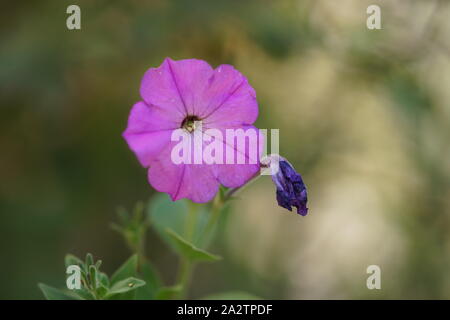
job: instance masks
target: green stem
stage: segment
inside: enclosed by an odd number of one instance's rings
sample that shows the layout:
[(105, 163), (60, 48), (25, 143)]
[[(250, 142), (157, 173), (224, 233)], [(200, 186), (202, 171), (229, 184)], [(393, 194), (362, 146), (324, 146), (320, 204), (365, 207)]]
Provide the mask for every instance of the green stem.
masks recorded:
[(183, 299), (185, 298), (187, 293), (188, 293), (188, 288), (193, 272), (194, 268), (194, 264), (192, 262), (185, 258), (181, 258), (181, 262), (178, 277), (177, 283), (181, 288), (180, 292), (178, 296), (179, 299)]
[(221, 197), (216, 197), (213, 201), (209, 218), (203, 234), (203, 243), (207, 242), (207, 241), (210, 237), (211, 236), (217, 221), (220, 215), (221, 210), (226, 202), (223, 200), (219, 198)]
[[(228, 191), (222, 199), (218, 194), (213, 200), (210, 215), (202, 236), (201, 243), (206, 243), (212, 235), (215, 227), (220, 216), (222, 209), (226, 203), (236, 192), (243, 188), (235, 188)], [(180, 266), (177, 278), (177, 283), (181, 288), (178, 298), (181, 299), (185, 298), (195, 266), (193, 262), (181, 256), (180, 261)], [(189, 205), (189, 211), (185, 226), (185, 235), (188, 240), (192, 241), (195, 230), (197, 226), (198, 208), (196, 204), (191, 202)], [(245, 184), (248, 185), (250, 181), (256, 180), (256, 178), (260, 176), (259, 171)]]
[(198, 206), (195, 203), (191, 202), (189, 204), (189, 208), (188, 215), (185, 227), (185, 235), (188, 240), (193, 241), (193, 237), (197, 223), (198, 210)]
[[(184, 257), (180, 257), (180, 266), (178, 275), (177, 279), (177, 283), (181, 288), (180, 292), (178, 296), (179, 299), (184, 299), (188, 291), (188, 287), (194, 270), (194, 264), (188, 259)], [(198, 206), (194, 203), (190, 201), (188, 214), (185, 226), (185, 235), (188, 240), (193, 241), (193, 236), (195, 233), (195, 229), (197, 225), (198, 210)]]
[(139, 243), (136, 250), (137, 258), (137, 270), (140, 271), (141, 271), (142, 267), (146, 260), (145, 247), (145, 231), (144, 231), (141, 236), (139, 240)]

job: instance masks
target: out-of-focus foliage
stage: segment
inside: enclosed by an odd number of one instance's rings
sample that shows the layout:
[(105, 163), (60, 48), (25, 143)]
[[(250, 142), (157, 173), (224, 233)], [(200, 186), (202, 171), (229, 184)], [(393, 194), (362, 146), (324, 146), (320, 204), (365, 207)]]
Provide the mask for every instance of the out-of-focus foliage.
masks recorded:
[[(127, 248), (108, 226), (115, 218), (116, 206), (132, 207), (139, 199), (146, 202), (154, 193), (146, 180), (146, 175), (121, 137), (131, 105), (138, 100), (141, 77), (149, 67), (160, 65), (164, 57), (205, 59), (214, 66), (230, 62), (246, 75), (256, 91), (260, 107), (259, 128), (280, 128), (281, 153), (301, 172), (309, 191), (310, 213), (305, 219), (277, 208), (272, 183), (264, 176), (241, 193), (235, 201), (213, 251), (225, 259), (213, 265), (200, 265), (195, 274), (190, 296), (196, 298), (220, 292), (248, 292), (263, 298), (450, 298), (450, 216), (450, 90), (450, 5), (447, 1), (327, 0), (221, 0), (81, 1), (82, 30), (70, 31), (66, 29), (66, 7), (74, 1), (7, 2), (3, 5), (0, 23), (0, 148), (0, 220), (1, 298), (42, 298), (36, 284), (40, 281), (56, 286), (64, 283), (65, 272), (62, 258), (68, 251), (80, 256), (89, 251), (102, 259), (105, 273), (110, 274), (130, 255)], [(177, 259), (170, 249), (150, 229), (146, 249), (166, 283), (173, 283)], [(366, 7), (378, 3), (382, 9), (382, 30), (366, 29)], [(366, 268), (373, 263), (382, 269), (382, 290), (366, 290)]]
[[(225, 210), (228, 206), (227, 201), (221, 191), (210, 204), (195, 204), (184, 198), (173, 203), (164, 193), (152, 198), (148, 211), (148, 217), (144, 216), (144, 205), (139, 201), (130, 215), (123, 207), (117, 211), (121, 222), (112, 224), (112, 228), (120, 234), (134, 254), (113, 273), (111, 277), (100, 271), (101, 260), (94, 262), (93, 255), (88, 253), (84, 262), (72, 254), (66, 255), (65, 261), (68, 277), (66, 281), (67, 288), (59, 289), (40, 283), (39, 287), (47, 300), (108, 300), (112, 299), (127, 300), (184, 299), (189, 292), (190, 280), (195, 267), (199, 262), (216, 262), (222, 258), (205, 250), (221, 222), (226, 216)], [(179, 257), (179, 268), (176, 283), (172, 285), (165, 285), (148, 257), (145, 250), (146, 234), (149, 226), (155, 229)], [(214, 294), (203, 298), (220, 297), (227, 299), (244, 299), (257, 297), (245, 292), (224, 292)], [(199, 247), (193, 242), (198, 243)]]
[(148, 289), (149, 285), (141, 279), (135, 278), (138, 273), (138, 257), (135, 255), (129, 259), (112, 275), (111, 279), (104, 273), (99, 270), (101, 264), (100, 260), (94, 263), (92, 254), (87, 254), (85, 263), (78, 258), (70, 254), (66, 256), (66, 267), (73, 266), (78, 266), (81, 274), (81, 283), (80, 288), (70, 289), (57, 289), (44, 284), (39, 284), (39, 287), (47, 300), (87, 300), (110, 299), (133, 299), (138, 290), (142, 290), (144, 286)]

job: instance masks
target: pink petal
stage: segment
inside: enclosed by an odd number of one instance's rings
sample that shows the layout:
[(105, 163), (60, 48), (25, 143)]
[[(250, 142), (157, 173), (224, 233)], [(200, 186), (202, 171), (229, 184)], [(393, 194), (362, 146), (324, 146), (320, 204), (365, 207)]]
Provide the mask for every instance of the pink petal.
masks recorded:
[(140, 92), (144, 102), (137, 103), (131, 110), (127, 128), (123, 135), (129, 145), (143, 166), (150, 167), (148, 173), (149, 182), (157, 191), (169, 193), (173, 200), (188, 198), (195, 202), (209, 202), (218, 191), (219, 182), (228, 187), (237, 187), (242, 185), (258, 172), (262, 141), (257, 142), (259, 147), (256, 155), (250, 155), (248, 145), (241, 148), (228, 141), (222, 142), (246, 157), (246, 164), (201, 164), (175, 165), (171, 159), (171, 151), (176, 142), (170, 141), (173, 130), (178, 129), (186, 115), (195, 115), (203, 120), (204, 129), (213, 128), (221, 130), (226, 138), (226, 128), (258, 129), (251, 126), (258, 116), (258, 109), (255, 92), (243, 75), (231, 66), (223, 65), (214, 70), (204, 61), (193, 59), (176, 61), (166, 58), (159, 68), (152, 68), (147, 71), (142, 80)]
[(199, 109), (203, 107), (204, 103), (202, 99), (202, 94), (210, 82), (208, 80), (213, 76), (213, 70), (209, 64), (204, 61), (195, 59), (189, 59), (176, 61), (166, 58), (159, 68), (150, 68), (144, 76), (141, 85), (140, 93), (144, 100), (149, 103), (165, 109), (169, 109), (183, 117), (187, 115), (196, 115)]
[(204, 107), (200, 116), (204, 121), (205, 126), (213, 128), (218, 128), (237, 127), (243, 124), (253, 124), (258, 116), (258, 108), (255, 90), (249, 84), (246, 78), (238, 71), (229, 65), (222, 65), (214, 70), (214, 75), (210, 80), (210, 84), (201, 100), (209, 102)]
[[(227, 187), (238, 187), (244, 184), (256, 174), (259, 172), (259, 168), (260, 158), (263, 152), (264, 142), (264, 137), (259, 135), (259, 130), (253, 126), (242, 126), (243, 131), (250, 130), (254, 130), (257, 141), (253, 141), (257, 145), (253, 145), (254, 151), (250, 149), (249, 142), (246, 141), (245, 145), (241, 145), (233, 141), (229, 141), (226, 136), (226, 129), (221, 129), (224, 145), (223, 164), (215, 164), (218, 179), (220, 183)], [(234, 160), (233, 164), (227, 164), (226, 159), (227, 153), (233, 150), (234, 156), (233, 160)], [(244, 158), (245, 164), (238, 164), (238, 154)]]
[(178, 123), (172, 119), (170, 114), (159, 108), (154, 106), (150, 106), (143, 102), (138, 102), (132, 108), (129, 116), (127, 128), (123, 134), (123, 136), (130, 148), (136, 155), (141, 164), (145, 167), (148, 167), (150, 163), (170, 141), (172, 130), (178, 127)]
[(236, 164), (232, 165), (228, 165), (225, 164), (221, 165), (217, 165), (218, 177), (219, 182), (226, 187), (232, 188), (239, 187), (243, 185), (260, 171), (259, 165), (251, 165), (247, 164), (239, 165)]
[(219, 184), (216, 177), (215, 166), (211, 165), (179, 164), (175, 164), (171, 161), (170, 154), (173, 146), (169, 146), (162, 152), (160, 157), (152, 163), (148, 172), (148, 178), (150, 183), (157, 191), (168, 193), (174, 201), (184, 198), (188, 198), (195, 202), (200, 203), (208, 202), (213, 199), (218, 190)]

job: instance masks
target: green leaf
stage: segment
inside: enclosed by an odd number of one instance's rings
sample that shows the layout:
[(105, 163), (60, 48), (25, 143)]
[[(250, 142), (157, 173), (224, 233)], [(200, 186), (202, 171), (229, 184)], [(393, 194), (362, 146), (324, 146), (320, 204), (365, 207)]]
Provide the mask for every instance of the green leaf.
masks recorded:
[[(203, 232), (207, 223), (209, 215), (209, 206), (205, 205), (199, 205), (191, 202), (185, 199), (181, 199), (177, 201), (172, 201), (167, 194), (160, 193), (153, 197), (147, 207), (148, 212), (148, 217), (153, 227), (159, 234), (164, 241), (170, 245), (172, 244), (167, 235), (165, 230), (168, 228), (174, 231), (185, 238), (193, 239), (192, 241), (195, 245), (199, 245), (203, 235)], [(186, 233), (186, 227), (190, 206), (196, 206), (197, 213), (195, 226), (194, 226), (192, 234), (188, 236)]]
[(89, 267), (90, 281), (92, 285), (94, 291), (97, 287), (97, 270), (94, 265), (90, 265)]
[(104, 298), (108, 293), (108, 288), (107, 288), (102, 285), (99, 285), (101, 286), (97, 288), (96, 292), (97, 294), (100, 298), (100, 299), (104, 299)]
[(83, 267), (84, 264), (83, 261), (74, 255), (70, 254), (67, 254), (65, 257), (65, 266), (66, 268), (71, 265), (77, 265), (81, 267)]
[(192, 261), (216, 261), (221, 259), (221, 257), (210, 253), (202, 249), (196, 247), (191, 243), (184, 239), (179, 235), (171, 229), (167, 229), (166, 232), (169, 237), (170, 238), (177, 253)]
[(104, 273), (102, 272), (98, 272), (98, 280), (101, 285), (107, 288), (109, 288), (110, 285), (108, 276)]
[(182, 288), (180, 285), (174, 285), (176, 286), (164, 287), (160, 288), (156, 294), (155, 297), (156, 300), (170, 300), (181, 292)]
[(183, 199), (178, 201), (172, 202), (169, 197), (165, 194), (158, 194), (152, 198), (150, 203), (148, 207), (148, 216), (153, 226), (159, 232), (162, 237), (166, 237), (164, 230), (167, 228), (169, 228), (181, 234), (184, 229), (186, 214), (188, 210), (188, 206), (187, 202)]
[[(138, 277), (137, 271), (138, 263), (138, 257), (136, 254), (132, 256), (117, 269), (110, 279), (110, 285), (111, 287), (120, 281), (132, 277)], [(114, 299), (121, 300), (131, 300), (135, 299), (136, 292), (132, 291), (133, 292), (127, 292), (123, 294), (117, 295), (114, 296)]]
[(112, 286), (108, 291), (105, 296), (106, 299), (109, 298), (114, 295), (118, 294), (122, 294), (136, 289), (145, 285), (145, 281), (133, 277), (129, 277), (129, 278), (119, 281)]
[(122, 265), (122, 266), (117, 269), (111, 277), (110, 281), (111, 285), (113, 285), (119, 281), (130, 277), (133, 277), (137, 276), (137, 270), (138, 258), (136, 254), (132, 256)]
[(89, 267), (89, 266), (94, 264), (94, 262), (93, 255), (89, 253), (86, 255), (86, 259), (85, 264), (88, 269)]
[(143, 278), (147, 283), (149, 285), (153, 287), (160, 287), (161, 285), (161, 280), (157, 270), (155, 268), (151, 263), (147, 261), (147, 262), (143, 263), (142, 266), (140, 274), (141, 274)]
[(136, 291), (135, 300), (150, 300), (154, 299), (157, 292), (161, 286), (161, 281), (159, 275), (157, 271), (150, 262), (146, 261), (141, 266), (139, 274), (139, 278), (143, 279), (146, 283), (146, 285), (139, 288)]
[(53, 287), (41, 283), (37, 285), (43, 293), (46, 299), (49, 300), (80, 300), (80, 298)]
[(97, 272), (97, 294), (102, 298), (106, 295), (109, 289), (109, 280), (108, 276), (104, 273), (102, 272)]
[(246, 292), (238, 291), (228, 291), (230, 292), (226, 292), (211, 294), (201, 299), (205, 300), (260, 300), (262, 299), (258, 297)]
[(92, 294), (92, 293), (87, 290), (87, 289), (82, 286), (82, 288), (80, 289), (75, 289), (71, 291), (82, 299), (85, 300), (95, 300), (95, 298)]

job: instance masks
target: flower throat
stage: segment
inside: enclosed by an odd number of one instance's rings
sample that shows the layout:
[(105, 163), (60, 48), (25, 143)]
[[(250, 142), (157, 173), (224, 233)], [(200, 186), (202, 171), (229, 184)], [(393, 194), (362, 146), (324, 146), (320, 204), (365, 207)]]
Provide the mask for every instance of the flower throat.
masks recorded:
[(195, 123), (196, 121), (200, 121), (201, 119), (194, 115), (189, 115), (185, 117), (181, 124), (181, 128), (185, 129), (186, 130), (190, 133), (194, 131), (196, 128)]

